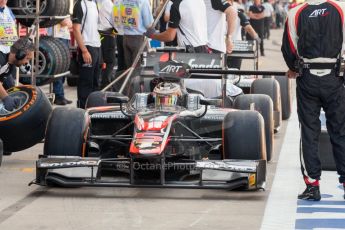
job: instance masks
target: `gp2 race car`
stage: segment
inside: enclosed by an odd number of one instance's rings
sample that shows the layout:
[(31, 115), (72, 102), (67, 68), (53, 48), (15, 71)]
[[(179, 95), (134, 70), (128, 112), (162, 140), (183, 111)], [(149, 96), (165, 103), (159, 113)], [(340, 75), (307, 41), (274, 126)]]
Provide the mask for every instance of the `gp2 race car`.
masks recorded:
[[(185, 73), (185, 64), (166, 62), (159, 65), (159, 74), (154, 80), (153, 90), (137, 92), (131, 98), (116, 92), (107, 92), (103, 94), (108, 106), (92, 107), (86, 110), (74, 108), (56, 108), (49, 119), (44, 146), (44, 152), (36, 162), (36, 179), (31, 183), (46, 186), (64, 186), (68, 187), (91, 186), (136, 187), (204, 188), (243, 189), (264, 189), (266, 178), (266, 141), (264, 117), (257, 110), (262, 111), (266, 109), (272, 112), (272, 101), (267, 95), (242, 95), (237, 98), (239, 105), (247, 104), (252, 106), (252, 110), (240, 110), (220, 107), (221, 99), (204, 98), (200, 93), (186, 89), (183, 85), (183, 78), (193, 77)], [(140, 79), (144, 79), (146, 75), (139, 75)], [(205, 78), (205, 76), (195, 76), (199, 78)]]

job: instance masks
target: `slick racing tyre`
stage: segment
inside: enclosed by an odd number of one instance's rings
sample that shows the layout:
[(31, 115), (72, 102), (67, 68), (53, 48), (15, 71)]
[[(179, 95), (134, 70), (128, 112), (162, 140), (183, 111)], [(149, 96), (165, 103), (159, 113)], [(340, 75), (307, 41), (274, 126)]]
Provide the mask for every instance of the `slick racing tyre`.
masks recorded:
[(265, 79), (258, 79), (253, 82), (251, 86), (250, 93), (253, 94), (264, 94), (270, 96), (273, 102), (274, 120), (274, 128), (275, 132), (279, 132), (278, 131), (282, 122), (281, 96), (279, 84), (275, 79), (267, 78), (263, 78)]
[(262, 118), (261, 114), (255, 111), (249, 111), (245, 110), (243, 111), (233, 111), (228, 113), (225, 117), (223, 123), (222, 137), (223, 139), (223, 159), (234, 159), (251, 160), (266, 159), (266, 148), (265, 144), (264, 123), (263, 116)]
[[(63, 16), (69, 14), (69, 0), (40, 0), (40, 16)], [(8, 2), (8, 6), (10, 7), (21, 8), (19, 9), (14, 9), (13, 12), (16, 15), (34, 15), (36, 12), (36, 0), (12, 0)], [(40, 19), (40, 28), (46, 28), (51, 27), (59, 23), (63, 19), (52, 19), (49, 18), (45, 19)], [(17, 18), (18, 22), (27, 27), (31, 27), (34, 21), (34, 19), (21, 18)]]
[(108, 105), (106, 97), (106, 93), (102, 91), (94, 91), (89, 95), (87, 99), (85, 108), (87, 109), (88, 108), (104, 106), (106, 106)]
[[(37, 72), (36, 83), (37, 86), (41, 86), (49, 83), (53, 80), (51, 78), (39, 75), (54, 75), (62, 73), (68, 71), (68, 66), (70, 65), (68, 48), (60, 40), (47, 36), (43, 36), (40, 41), (39, 48), (39, 54), (38, 67), (37, 71), (34, 67), (35, 74)], [(31, 84), (31, 76), (22, 76), (19, 81), (23, 84)], [(20, 68), (21, 73), (26, 74), (32, 70), (31, 64), (27, 64), (27, 65)]]
[(281, 95), (281, 99), (282, 115), (282, 120), (286, 120), (290, 118), (292, 109), (292, 102), (291, 83), (291, 79), (290, 79), (285, 76), (275, 76), (275, 79), (279, 82)]
[(85, 156), (86, 146), (86, 141), (88, 136), (89, 124), (89, 119), (87, 115), (83, 109), (75, 108), (64, 108), (60, 107), (54, 109), (50, 117), (48, 122), (45, 141), (44, 146), (44, 155), (51, 156), (76, 156), (78, 157)]
[(3, 143), (1, 139), (0, 140), (0, 167), (2, 163), (3, 153)]
[(25, 85), (12, 88), (8, 90), (9, 96), (17, 98), (20, 102), (20, 106), (13, 111), (9, 112), (5, 110), (0, 110), (0, 138), (3, 142), (5, 152), (17, 152), (31, 147), (41, 141), (44, 137), (47, 121), (52, 109), (50, 102), (40, 88), (29, 85)]
[(254, 106), (254, 110), (259, 112), (262, 116), (264, 120), (265, 137), (266, 141), (266, 147), (267, 161), (270, 161), (272, 158), (274, 146), (274, 132), (273, 109), (273, 104), (271, 99), (269, 96), (261, 94), (251, 94), (247, 95), (241, 95), (237, 97), (234, 103), (234, 107), (235, 109), (246, 110), (250, 110), (251, 105), (253, 104)]

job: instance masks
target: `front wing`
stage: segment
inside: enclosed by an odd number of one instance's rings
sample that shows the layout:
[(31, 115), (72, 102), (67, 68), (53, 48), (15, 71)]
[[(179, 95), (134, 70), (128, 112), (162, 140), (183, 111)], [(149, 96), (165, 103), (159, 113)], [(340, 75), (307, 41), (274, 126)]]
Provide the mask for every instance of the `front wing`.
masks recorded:
[[(247, 190), (256, 190), (265, 188), (266, 174), (266, 160), (204, 160), (182, 163), (169, 163), (169, 167), (185, 167), (191, 169), (197, 177), (197, 179), (186, 181), (177, 181), (166, 180), (165, 175), (165, 167), (160, 167), (160, 179), (158, 183), (138, 182), (134, 180), (134, 164), (132, 159), (128, 158), (119, 159), (81, 158), (51, 157), (41, 156), (36, 163), (36, 179), (30, 183), (44, 186), (51, 184), (67, 187), (80, 187), (84, 186), (95, 187), (147, 187), (158, 188), (162, 187), (167, 188), (187, 188), (230, 189), (243, 188)], [(122, 167), (128, 169), (129, 173), (128, 177), (111, 175), (103, 176), (103, 165), (107, 164), (107, 169), (109, 169), (109, 165), (117, 169)], [(164, 164), (163, 159), (160, 163)]]

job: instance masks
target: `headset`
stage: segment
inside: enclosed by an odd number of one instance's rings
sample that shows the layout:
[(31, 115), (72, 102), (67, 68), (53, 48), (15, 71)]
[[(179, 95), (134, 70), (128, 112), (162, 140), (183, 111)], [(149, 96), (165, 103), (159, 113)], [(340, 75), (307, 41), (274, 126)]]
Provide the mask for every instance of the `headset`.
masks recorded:
[(25, 38), (25, 43), (21, 46), (23, 47), (18, 48), (15, 54), (16, 61), (17, 59), (18, 61), (22, 60), (26, 57), (27, 53), (25, 48), (29, 45), (28, 44), (32, 45), (30, 44), (32, 43), (30, 38), (28, 37)]

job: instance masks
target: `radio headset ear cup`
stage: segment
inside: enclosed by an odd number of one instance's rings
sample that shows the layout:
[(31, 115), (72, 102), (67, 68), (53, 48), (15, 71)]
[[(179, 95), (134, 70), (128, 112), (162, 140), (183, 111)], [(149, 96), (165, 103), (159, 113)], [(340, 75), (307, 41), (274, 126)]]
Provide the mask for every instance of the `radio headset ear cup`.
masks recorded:
[(22, 50), (18, 50), (15, 55), (16, 60), (18, 60), (19, 61), (24, 59), (26, 55), (26, 52)]

